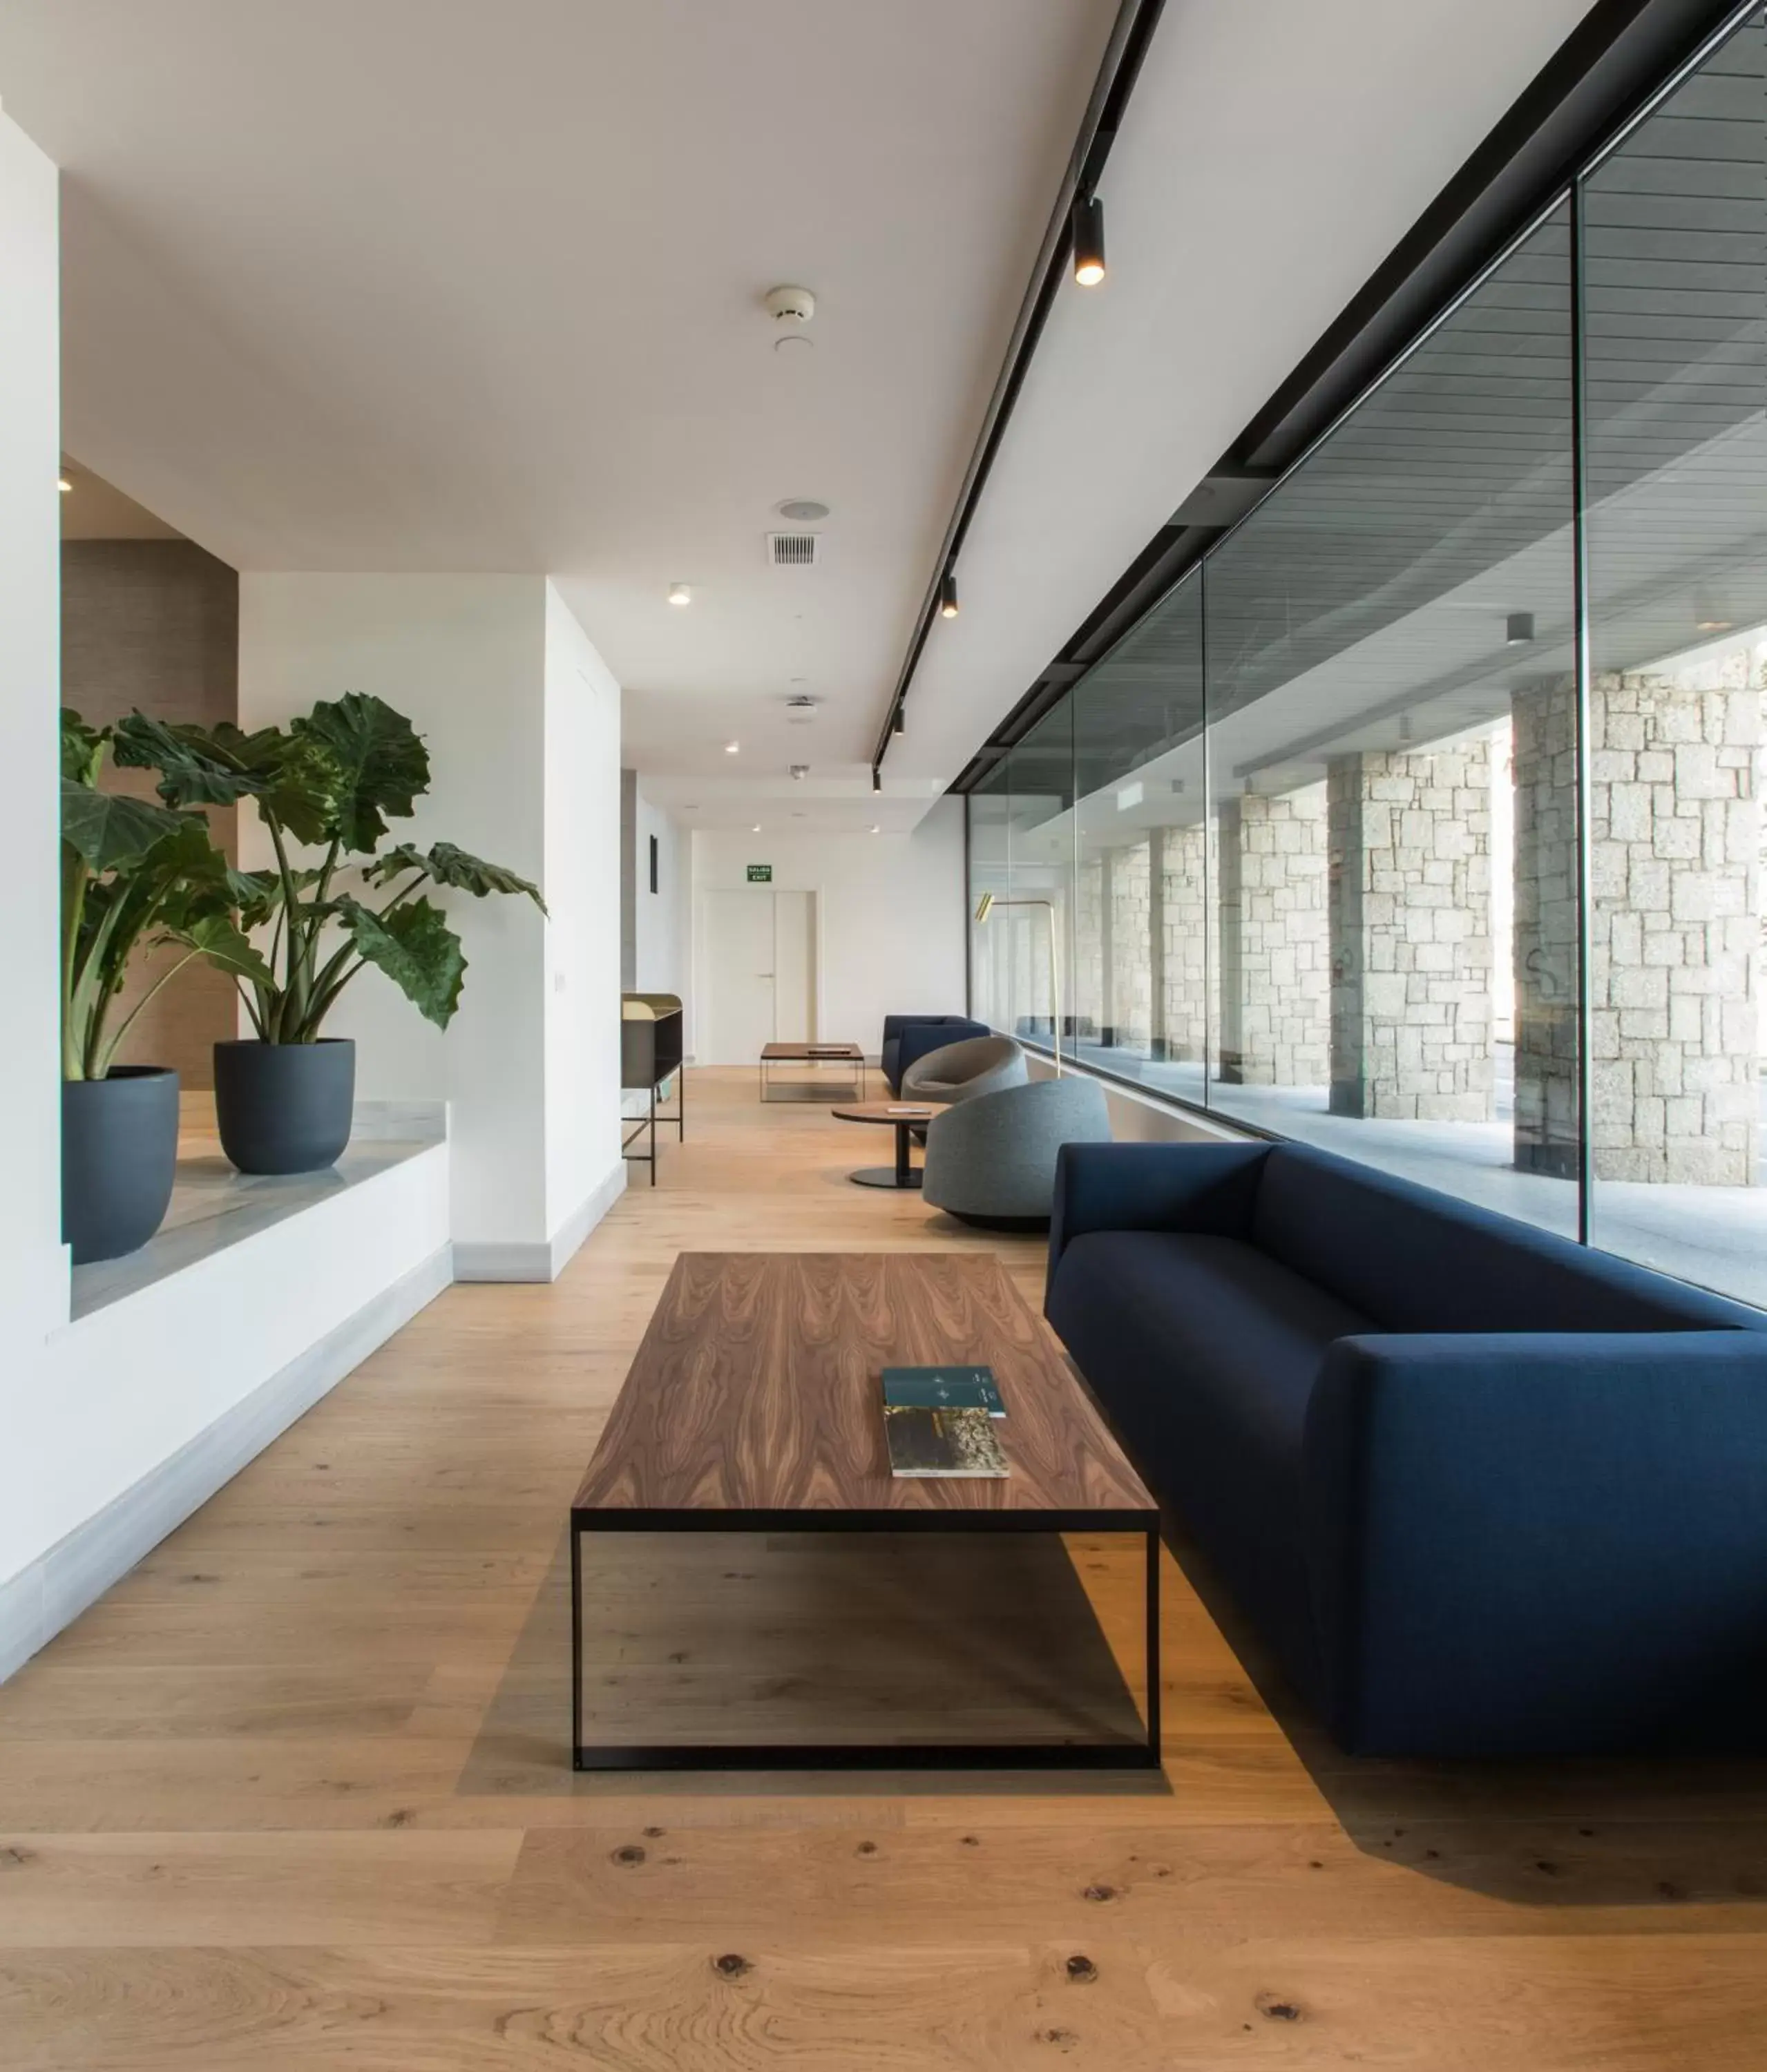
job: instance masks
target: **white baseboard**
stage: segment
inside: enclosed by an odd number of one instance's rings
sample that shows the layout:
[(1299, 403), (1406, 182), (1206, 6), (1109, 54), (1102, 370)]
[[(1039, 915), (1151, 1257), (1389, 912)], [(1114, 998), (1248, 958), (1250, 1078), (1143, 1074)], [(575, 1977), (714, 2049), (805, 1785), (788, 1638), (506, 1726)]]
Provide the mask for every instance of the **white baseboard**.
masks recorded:
[(628, 1174), (623, 1158), (607, 1174), (574, 1212), (564, 1219), (549, 1240), (525, 1242), (456, 1242), (453, 1248), (455, 1278), (470, 1282), (550, 1283), (557, 1276), (624, 1190)]
[(5, 1679), (101, 1595), (365, 1359), (450, 1285), (454, 1276), (450, 1247), (443, 1246), (383, 1291), (0, 1588), (0, 1682)]

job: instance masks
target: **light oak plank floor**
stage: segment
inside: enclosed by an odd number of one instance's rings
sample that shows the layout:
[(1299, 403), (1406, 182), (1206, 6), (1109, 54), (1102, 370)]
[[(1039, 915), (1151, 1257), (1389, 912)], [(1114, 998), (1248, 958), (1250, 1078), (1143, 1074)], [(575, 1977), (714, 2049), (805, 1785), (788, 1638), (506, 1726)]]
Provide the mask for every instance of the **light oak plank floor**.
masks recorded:
[[(467, 2068), (930, 2072), (1065, 2066), (1081, 2072), (1374, 2066), (1395, 2072), (1757, 2072), (1767, 2065), (1767, 1766), (1352, 1765), (1324, 1746), (1209, 1610), (1214, 1595), (1188, 1553), (1164, 1577), (1164, 1778), (573, 1778), (566, 1768), (563, 1529), (566, 1506), (670, 1265), (682, 1248), (995, 1248), (1036, 1300), (1041, 1242), (962, 1231), (918, 1200), (851, 1186), (846, 1172), (880, 1156), (875, 1134), (812, 1106), (758, 1106), (751, 1072), (695, 1073), (686, 1147), (665, 1145), (660, 1186), (635, 1185), (555, 1287), (450, 1290), (0, 1692), (0, 2066), (100, 2072), (467, 2072)], [(1069, 1548), (1128, 1683), (1139, 1679), (1135, 1556), (1102, 1540)], [(686, 1644), (715, 1659), (728, 1633), (717, 1595), (657, 1567)], [(636, 1633), (620, 1636), (639, 1690), (672, 1666)], [(776, 1629), (802, 1656), (802, 1620), (782, 1604)], [(698, 1660), (681, 1687), (713, 1703)]]

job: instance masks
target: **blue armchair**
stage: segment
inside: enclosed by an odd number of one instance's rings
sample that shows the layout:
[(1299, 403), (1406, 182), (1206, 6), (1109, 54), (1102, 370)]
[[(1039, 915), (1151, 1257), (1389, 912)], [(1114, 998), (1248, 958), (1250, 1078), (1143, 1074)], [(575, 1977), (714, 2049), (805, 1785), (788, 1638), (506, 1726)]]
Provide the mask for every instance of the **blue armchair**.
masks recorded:
[(1260, 1144), (1067, 1146), (1057, 1165), (1046, 1312), (1155, 1491), (1186, 1527), (1299, 1690), (1350, 1752), (1440, 1756), (1587, 1754), (1696, 1747), (1767, 1749), (1767, 1314), (1307, 1146)]
[(899, 1092), (903, 1073), (921, 1057), (948, 1044), (992, 1033), (986, 1024), (960, 1015), (888, 1015), (885, 1019), (879, 1056), (881, 1069), (892, 1094)]

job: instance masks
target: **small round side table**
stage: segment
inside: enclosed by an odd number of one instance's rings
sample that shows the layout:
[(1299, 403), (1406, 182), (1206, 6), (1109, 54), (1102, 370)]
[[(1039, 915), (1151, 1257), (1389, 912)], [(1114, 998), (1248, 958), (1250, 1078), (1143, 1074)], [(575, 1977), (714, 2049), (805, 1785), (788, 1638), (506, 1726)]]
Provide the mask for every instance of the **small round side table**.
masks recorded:
[(896, 1127), (896, 1162), (894, 1167), (863, 1168), (848, 1175), (854, 1184), (895, 1190), (918, 1189), (921, 1184), (921, 1172), (910, 1164), (910, 1130), (930, 1122), (940, 1111), (934, 1106), (919, 1104), (879, 1101), (836, 1106), (832, 1112), (837, 1119)]

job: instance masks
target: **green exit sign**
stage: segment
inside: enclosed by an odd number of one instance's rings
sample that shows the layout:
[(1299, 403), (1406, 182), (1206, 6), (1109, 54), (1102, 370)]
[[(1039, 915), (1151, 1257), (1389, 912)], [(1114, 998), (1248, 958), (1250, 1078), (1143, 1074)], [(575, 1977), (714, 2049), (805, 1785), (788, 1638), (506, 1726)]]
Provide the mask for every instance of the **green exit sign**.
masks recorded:
[(772, 866), (769, 864), (759, 864), (751, 863), (746, 866), (747, 881), (751, 883), (771, 883), (772, 876)]

